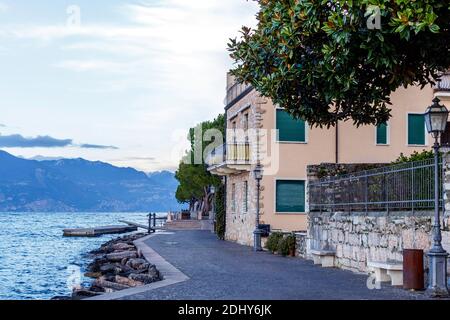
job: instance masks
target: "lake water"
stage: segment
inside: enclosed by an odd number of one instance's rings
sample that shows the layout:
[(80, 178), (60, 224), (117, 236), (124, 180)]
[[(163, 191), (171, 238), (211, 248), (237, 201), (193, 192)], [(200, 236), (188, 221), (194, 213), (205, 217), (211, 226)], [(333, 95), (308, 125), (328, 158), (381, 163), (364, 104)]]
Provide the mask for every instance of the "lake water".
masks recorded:
[[(22, 300), (27, 299), (36, 300), (49, 299), (55, 296), (71, 295), (70, 285), (75, 282), (80, 281), (85, 284), (89, 280), (83, 277), (79, 279), (80, 270), (82, 275), (90, 261), (86, 255), (89, 251), (97, 248), (103, 243), (121, 235), (107, 235), (96, 238), (66, 238), (62, 236), (62, 230), (66, 228), (79, 228), (121, 224), (117, 221), (123, 219), (144, 224), (148, 223), (147, 213), (0, 213), (0, 300)], [(166, 214), (157, 214), (163, 216)]]

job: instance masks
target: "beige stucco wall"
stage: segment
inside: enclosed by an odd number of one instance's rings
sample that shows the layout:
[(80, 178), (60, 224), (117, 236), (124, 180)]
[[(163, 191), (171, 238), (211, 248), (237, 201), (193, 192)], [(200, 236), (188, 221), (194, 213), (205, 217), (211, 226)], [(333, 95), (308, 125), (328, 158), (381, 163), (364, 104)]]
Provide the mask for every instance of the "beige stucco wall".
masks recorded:
[[(373, 125), (356, 128), (351, 121), (339, 123), (339, 162), (346, 163), (386, 163), (391, 162), (398, 158), (401, 152), (408, 155), (415, 151), (421, 151), (428, 148), (432, 138), (428, 138), (428, 145), (422, 146), (407, 146), (407, 113), (424, 113), (426, 107), (430, 105), (434, 95), (432, 88), (422, 89), (415, 87), (407, 89), (400, 89), (392, 95), (392, 118), (389, 124), (389, 146), (376, 146), (376, 129)], [(276, 229), (281, 229), (285, 231), (301, 231), (307, 229), (307, 218), (305, 213), (289, 214), (279, 214), (275, 212), (275, 184), (277, 179), (293, 179), (306, 180), (306, 169), (308, 165), (329, 162), (335, 162), (335, 137), (336, 132), (335, 128), (326, 129), (314, 128), (307, 128), (307, 140), (306, 144), (290, 143), (280, 143), (273, 145), (280, 150), (279, 169), (277, 173), (266, 176), (263, 181), (263, 192), (264, 213), (262, 220)], [(274, 105), (270, 103), (264, 106), (265, 112), (263, 116), (263, 129), (276, 129), (275, 109)]]
[(427, 107), (432, 104), (434, 96), (434, 91), (430, 86), (422, 90), (417, 87), (412, 87), (407, 89), (402, 88), (396, 91), (391, 98), (392, 104), (392, 117), (389, 123), (389, 138), (390, 142), (388, 146), (376, 146), (376, 130), (374, 126), (365, 126), (358, 128), (354, 127), (351, 122), (344, 123), (339, 125), (340, 135), (339, 143), (340, 145), (340, 152), (339, 161), (344, 163), (353, 162), (380, 163), (387, 162), (391, 162), (399, 157), (400, 153), (409, 154), (415, 151), (421, 151), (429, 148), (431, 142), (431, 137), (429, 137), (426, 146), (408, 146), (407, 135), (407, 113), (424, 113)]
[[(227, 115), (235, 120), (238, 128), (242, 128), (243, 124), (242, 110), (249, 106), (250, 116), (249, 121), (250, 129), (259, 127), (267, 130), (266, 137), (267, 147), (270, 154), (279, 150), (279, 158), (275, 166), (266, 169), (266, 175), (262, 181), (261, 194), (261, 223), (270, 224), (273, 229), (280, 229), (284, 231), (302, 231), (307, 230), (307, 217), (305, 213), (281, 214), (275, 212), (275, 184), (277, 179), (290, 179), (307, 180), (306, 171), (308, 165), (328, 162), (335, 163), (335, 144), (336, 132), (335, 128), (328, 129), (312, 128), (307, 128), (307, 143), (272, 143), (275, 139), (276, 116), (275, 108), (269, 99), (263, 99), (253, 90), (252, 92), (227, 111)], [(389, 124), (389, 146), (376, 146), (376, 131), (375, 126), (363, 126), (356, 129), (351, 121), (339, 123), (339, 162), (344, 163), (379, 163), (392, 162), (402, 153), (408, 155), (415, 151), (421, 151), (428, 148), (432, 138), (428, 138), (428, 146), (407, 146), (407, 113), (424, 113), (426, 107), (430, 105), (434, 95), (433, 88), (420, 89), (415, 87), (407, 89), (400, 89), (392, 95), (392, 118)], [(231, 185), (235, 182), (237, 193), (237, 212), (231, 212), (230, 204), (227, 208), (227, 224), (226, 239), (249, 245), (252, 243), (255, 220), (256, 184), (254, 179), (248, 171), (237, 175), (228, 176), (228, 184), (227, 188), (228, 204), (231, 203)], [(250, 212), (245, 214), (240, 211), (242, 207), (242, 195), (240, 191), (245, 180), (249, 182), (250, 191), (252, 195), (251, 199)], [(443, 102), (450, 106), (450, 96)], [(231, 128), (231, 120), (227, 126)], [(253, 171), (253, 166), (248, 169)], [(260, 103), (266, 101), (265, 105)]]

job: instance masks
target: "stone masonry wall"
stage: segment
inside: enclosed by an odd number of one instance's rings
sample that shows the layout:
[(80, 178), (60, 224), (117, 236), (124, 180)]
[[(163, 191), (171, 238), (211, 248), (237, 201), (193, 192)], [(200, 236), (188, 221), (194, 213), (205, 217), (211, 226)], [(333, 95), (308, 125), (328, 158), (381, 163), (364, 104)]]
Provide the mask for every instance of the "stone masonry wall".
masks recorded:
[(308, 250), (329, 248), (336, 251), (336, 267), (359, 272), (367, 272), (367, 261), (403, 261), (402, 249), (420, 249), (427, 250), (431, 246), (432, 212), (395, 212), (345, 213), (315, 212), (309, 214), (308, 229)]
[[(349, 213), (345, 212), (312, 212), (308, 214), (307, 258), (311, 258), (309, 250), (329, 248), (336, 251), (336, 267), (347, 269), (358, 272), (368, 272), (367, 261), (385, 261), (390, 260), (403, 261), (403, 249), (422, 249), (426, 252), (431, 247), (432, 235), (432, 227), (434, 212), (430, 211), (392, 211), (388, 212)], [(444, 158), (444, 190), (445, 212), (442, 218), (443, 247), (450, 253), (450, 155), (446, 154)], [(314, 166), (309, 171), (312, 179), (317, 179), (318, 166)], [(423, 258), (427, 260), (426, 253)]]
[[(227, 200), (226, 227), (225, 240), (232, 241), (244, 245), (253, 246), (253, 233), (255, 229), (257, 189), (256, 182), (253, 176), (252, 172), (254, 168), (254, 163), (249, 168), (250, 171), (244, 171), (227, 177)], [(249, 121), (248, 125), (250, 129), (254, 129), (261, 128), (261, 120), (264, 113), (261, 106), (266, 103), (266, 99), (261, 97), (256, 91), (252, 91), (238, 103), (232, 107), (227, 112), (228, 127), (231, 127), (230, 120), (236, 121), (236, 125), (238, 129), (243, 129), (244, 125), (244, 119), (243, 114), (248, 112), (249, 116)], [(247, 180), (249, 191), (248, 211), (244, 213), (244, 184)], [(264, 212), (264, 204), (263, 199), (264, 184), (261, 185), (260, 204), (261, 222), (263, 222)], [(236, 190), (236, 207), (233, 211), (231, 206), (232, 200), (232, 185), (235, 184)]]

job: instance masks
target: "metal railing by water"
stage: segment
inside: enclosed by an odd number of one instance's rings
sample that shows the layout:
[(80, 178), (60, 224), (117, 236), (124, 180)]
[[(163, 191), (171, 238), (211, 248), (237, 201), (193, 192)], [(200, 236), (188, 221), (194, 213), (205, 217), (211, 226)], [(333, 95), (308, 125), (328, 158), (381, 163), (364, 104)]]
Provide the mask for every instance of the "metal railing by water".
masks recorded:
[[(434, 159), (400, 164), (361, 172), (343, 175), (309, 182), (308, 186), (310, 211), (357, 211), (362, 212), (375, 211), (429, 210), (434, 208)], [(439, 183), (443, 200), (442, 180)], [(440, 168), (440, 174), (441, 180), (443, 172), (441, 163)]]

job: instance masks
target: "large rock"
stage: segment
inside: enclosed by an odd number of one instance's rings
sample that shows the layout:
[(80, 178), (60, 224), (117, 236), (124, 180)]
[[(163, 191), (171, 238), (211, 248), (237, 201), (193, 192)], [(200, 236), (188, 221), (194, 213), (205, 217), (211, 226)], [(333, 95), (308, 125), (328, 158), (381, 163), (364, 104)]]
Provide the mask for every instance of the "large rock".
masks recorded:
[(100, 268), (100, 272), (103, 273), (108, 273), (115, 272), (115, 271), (117, 267), (115, 264), (113, 264), (109, 263), (109, 264), (102, 265)]
[(122, 251), (135, 250), (135, 246), (134, 245), (130, 245), (126, 243), (124, 243), (120, 242), (122, 243), (117, 243), (112, 245), (113, 250), (118, 251)]
[(117, 291), (124, 290), (130, 288), (130, 286), (112, 282), (113, 281), (109, 281), (102, 277), (94, 281), (94, 286), (106, 289), (111, 289)]
[(115, 282), (119, 284), (128, 286), (132, 287), (136, 287), (144, 285), (144, 283), (138, 281), (125, 277), (124, 277), (117, 275), (115, 278)]
[(108, 261), (107, 259), (103, 257), (99, 257), (99, 258), (94, 259), (94, 261), (88, 265), (88, 270), (92, 272), (100, 272), (100, 270), (101, 266), (107, 263), (108, 263)]
[(131, 279), (136, 281), (141, 282), (145, 284), (149, 284), (160, 280), (159, 278), (154, 276), (150, 274), (132, 274), (128, 277)]
[(126, 266), (136, 270), (145, 270), (149, 268), (150, 266), (150, 264), (144, 259), (131, 259), (127, 262)]
[(77, 289), (73, 291), (72, 298), (74, 300), (80, 300), (88, 298), (93, 297), (100, 295), (100, 294), (101, 293), (88, 290), (88, 289), (83, 288), (81, 289)]
[(85, 275), (85, 277), (91, 278), (95, 279), (101, 277), (102, 275), (102, 273), (100, 272), (86, 272)]
[(124, 259), (126, 258), (128, 259), (137, 258), (137, 251), (125, 251), (123, 252), (117, 252), (111, 253), (106, 255), (106, 257), (109, 261), (116, 262), (120, 262)]

